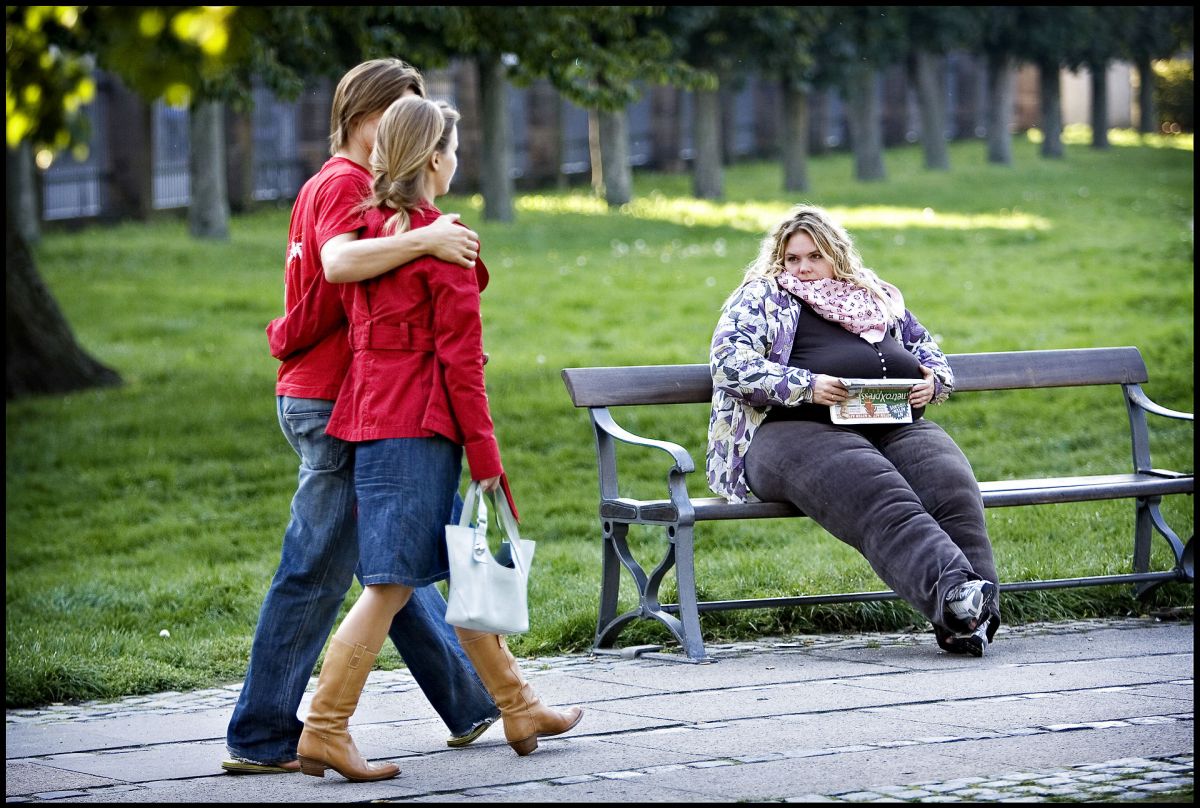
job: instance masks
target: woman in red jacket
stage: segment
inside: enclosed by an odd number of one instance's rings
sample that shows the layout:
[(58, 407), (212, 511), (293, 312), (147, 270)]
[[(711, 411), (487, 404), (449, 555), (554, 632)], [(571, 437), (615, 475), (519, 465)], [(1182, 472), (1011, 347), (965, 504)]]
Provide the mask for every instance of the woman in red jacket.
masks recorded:
[[(444, 535), (458, 490), (464, 449), (471, 476), (485, 491), (508, 490), (485, 391), (480, 294), (489, 278), (481, 259), (472, 270), (426, 256), (379, 277), (342, 287), (354, 355), (326, 432), (356, 445), (355, 486), (358, 502), (360, 569), (364, 590), (333, 636), (297, 751), (304, 772), (321, 776), (328, 767), (351, 779), (378, 779), (398, 774), (397, 767), (368, 765), (357, 752), (346, 728), (371, 665), (383, 644), (394, 616), (405, 606), (414, 588), (449, 577)], [(396, 100), (381, 118), (371, 163), (374, 178), (364, 238), (389, 235), (429, 225), (441, 215), (432, 200), (447, 192), (457, 165), (457, 113), (446, 105), (414, 96)], [(520, 756), (536, 750), (538, 738), (563, 733), (575, 726), (583, 713), (576, 706), (560, 712), (544, 705), (524, 679), (502, 636), (456, 628), (461, 644), (502, 713), (507, 741)]]

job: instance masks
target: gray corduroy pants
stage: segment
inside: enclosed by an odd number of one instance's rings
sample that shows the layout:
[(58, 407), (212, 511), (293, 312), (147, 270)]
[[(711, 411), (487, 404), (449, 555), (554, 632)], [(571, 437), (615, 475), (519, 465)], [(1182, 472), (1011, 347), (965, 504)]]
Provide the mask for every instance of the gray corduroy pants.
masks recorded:
[(965, 581), (980, 578), (998, 583), (980, 492), (968, 460), (950, 436), (936, 423), (922, 419), (872, 439), (853, 429), (810, 421), (769, 421), (755, 433), (746, 456), (747, 481), (755, 495), (764, 500), (791, 502), (834, 536), (858, 550), (887, 585), (935, 625), (945, 627), (942, 601), (950, 588)]

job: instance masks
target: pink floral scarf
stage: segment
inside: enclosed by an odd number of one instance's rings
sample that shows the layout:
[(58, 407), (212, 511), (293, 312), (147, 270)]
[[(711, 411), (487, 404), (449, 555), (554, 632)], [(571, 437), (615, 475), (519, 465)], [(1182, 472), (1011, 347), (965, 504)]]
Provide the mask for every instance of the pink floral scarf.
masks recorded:
[[(788, 273), (784, 272), (776, 276), (779, 286), (798, 298), (813, 309), (822, 318), (838, 324), (871, 343), (878, 343), (885, 337), (889, 320), (881, 301), (867, 289), (845, 280), (837, 279), (802, 280)], [(898, 288), (879, 279), (879, 284), (887, 295), (903, 309), (903, 298)]]

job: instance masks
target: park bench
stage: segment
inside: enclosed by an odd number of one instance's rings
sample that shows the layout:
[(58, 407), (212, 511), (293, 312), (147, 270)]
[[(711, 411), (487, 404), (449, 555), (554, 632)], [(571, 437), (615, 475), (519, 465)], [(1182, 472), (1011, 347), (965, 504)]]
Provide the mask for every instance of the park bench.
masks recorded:
[[(659, 620), (679, 642), (688, 662), (711, 662), (700, 635), (700, 612), (895, 599), (895, 592), (846, 593), (704, 602), (697, 600), (694, 555), (697, 522), (805, 516), (789, 503), (771, 502), (730, 503), (720, 497), (690, 497), (685, 478), (697, 468), (690, 454), (678, 444), (634, 435), (616, 423), (610, 407), (710, 402), (713, 382), (707, 364), (650, 366), (569, 368), (561, 372), (574, 406), (588, 409), (596, 441), (600, 490), (599, 513), (603, 539), (600, 603), (594, 646), (598, 652), (613, 648), (618, 634), (635, 619)], [(1167, 524), (1159, 508), (1164, 495), (1193, 493), (1194, 473), (1153, 468), (1146, 413), (1192, 422), (1194, 415), (1165, 408), (1151, 401), (1139, 386), (1149, 380), (1145, 364), (1137, 347), (1084, 349), (1021, 351), (948, 355), (955, 377), (955, 396), (982, 391), (1120, 384), (1131, 430), (1133, 469), (1128, 473), (979, 482), (985, 507), (1003, 507), (1131, 498), (1136, 500), (1132, 573), (1000, 584), (1004, 592), (1106, 584), (1132, 584), (1140, 597), (1167, 581), (1194, 581), (1192, 537), (1184, 544)], [(619, 496), (616, 442), (662, 450), (670, 456), (666, 499), (640, 500)], [(633, 556), (627, 538), (631, 524), (664, 527), (668, 541), (662, 559), (649, 573)], [(1175, 559), (1171, 571), (1149, 570), (1153, 530), (1167, 541)], [(617, 614), (622, 566), (631, 574), (640, 600), (636, 609)], [(675, 567), (679, 604), (661, 604), (658, 589), (671, 567)]]

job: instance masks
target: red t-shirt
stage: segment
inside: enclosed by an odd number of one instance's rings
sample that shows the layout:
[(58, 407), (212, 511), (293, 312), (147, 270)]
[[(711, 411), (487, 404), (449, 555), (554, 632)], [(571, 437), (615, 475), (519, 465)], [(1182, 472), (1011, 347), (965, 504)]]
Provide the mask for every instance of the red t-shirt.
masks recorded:
[[(326, 281), (320, 255), (321, 249), (328, 240), (338, 235), (360, 231), (364, 226), (362, 202), (368, 196), (371, 177), (366, 169), (344, 157), (332, 157), (300, 190), (292, 211), (285, 268), (285, 316), (274, 321), (267, 329), (274, 354), (282, 360), (277, 376), (276, 395), (335, 400), (351, 360), (351, 353), (339, 286)], [(303, 325), (317, 320), (336, 323), (336, 327), (312, 332)], [(277, 343), (287, 343), (287, 354), (275, 353)]]

